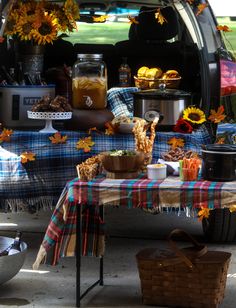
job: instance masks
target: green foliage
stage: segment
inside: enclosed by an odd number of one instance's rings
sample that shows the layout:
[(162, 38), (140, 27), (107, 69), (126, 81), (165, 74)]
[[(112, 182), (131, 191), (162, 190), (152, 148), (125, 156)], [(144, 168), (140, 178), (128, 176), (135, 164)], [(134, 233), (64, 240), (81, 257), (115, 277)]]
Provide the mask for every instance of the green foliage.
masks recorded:
[(236, 21), (229, 20), (231, 19), (227, 17), (223, 17), (225, 18), (217, 18), (218, 24), (223, 25), (225, 25), (229, 27), (232, 31), (233, 32), (227, 32), (223, 33), (224, 40), (227, 48), (228, 49), (236, 55)]
[(72, 42), (73, 44), (77, 43), (98, 44), (115, 44), (116, 42), (128, 39), (128, 30), (130, 26), (130, 23), (115, 22), (111, 23), (107, 22), (108, 23), (100, 23), (92, 24), (82, 23), (78, 23), (78, 31), (71, 32), (69, 37), (65, 38), (68, 41)]

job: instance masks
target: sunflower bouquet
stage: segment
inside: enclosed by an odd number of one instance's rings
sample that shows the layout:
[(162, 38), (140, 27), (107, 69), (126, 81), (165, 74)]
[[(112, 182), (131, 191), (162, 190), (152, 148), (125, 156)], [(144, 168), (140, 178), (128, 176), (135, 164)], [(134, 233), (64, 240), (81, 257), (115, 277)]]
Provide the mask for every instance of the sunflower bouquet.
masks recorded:
[(174, 127), (174, 131), (176, 132), (183, 133), (192, 133), (195, 129), (199, 128), (202, 124), (211, 124), (216, 125), (221, 122), (227, 117), (224, 113), (224, 107), (222, 104), (216, 111), (212, 109), (209, 116), (207, 118), (204, 112), (200, 109), (194, 106), (187, 107), (187, 108), (183, 110), (182, 116), (178, 119)]
[(6, 18), (6, 25), (4, 31), (4, 36), (12, 37), (13, 39), (17, 39), (21, 41), (30, 42), (36, 45), (44, 45), (47, 43), (51, 43), (59, 37), (62, 32), (72, 32), (76, 27), (76, 22), (79, 18), (79, 10), (78, 6), (74, 0), (66, 0), (60, 5), (56, 3), (52, 3), (46, 0), (36, 1), (32, 0), (13, 1)]

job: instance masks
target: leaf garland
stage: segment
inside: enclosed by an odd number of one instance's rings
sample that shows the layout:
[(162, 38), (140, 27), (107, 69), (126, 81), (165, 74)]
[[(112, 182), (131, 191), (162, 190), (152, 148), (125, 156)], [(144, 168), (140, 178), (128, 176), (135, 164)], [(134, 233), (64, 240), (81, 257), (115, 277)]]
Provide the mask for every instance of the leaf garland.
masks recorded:
[(107, 21), (106, 20), (110, 17), (107, 15), (103, 15), (101, 16), (92, 16), (93, 22), (99, 23), (103, 23)]
[(232, 32), (233, 30), (226, 25), (218, 25), (217, 28), (217, 30), (225, 32)]
[(134, 24), (139, 24), (139, 23), (136, 17), (133, 17), (129, 15), (126, 17), (129, 19), (129, 23)]
[(163, 24), (168, 22), (164, 16), (162, 15), (161, 10), (162, 9), (158, 8), (156, 14), (155, 12), (155, 17), (157, 20), (157, 22), (161, 24), (162, 26)]
[(196, 14), (196, 16), (199, 16), (204, 10), (208, 5), (207, 3), (203, 3), (205, 4), (200, 4), (197, 6), (198, 10)]

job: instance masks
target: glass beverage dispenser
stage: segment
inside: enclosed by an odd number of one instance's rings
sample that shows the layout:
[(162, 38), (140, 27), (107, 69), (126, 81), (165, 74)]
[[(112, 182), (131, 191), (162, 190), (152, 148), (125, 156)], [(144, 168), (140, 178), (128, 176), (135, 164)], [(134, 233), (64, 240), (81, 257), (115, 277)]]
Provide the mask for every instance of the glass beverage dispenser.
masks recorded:
[(77, 54), (77, 60), (73, 66), (72, 73), (72, 100), (73, 108), (80, 109), (102, 109), (106, 108), (107, 102), (106, 98), (107, 94), (107, 71), (106, 64), (102, 60), (103, 54)]

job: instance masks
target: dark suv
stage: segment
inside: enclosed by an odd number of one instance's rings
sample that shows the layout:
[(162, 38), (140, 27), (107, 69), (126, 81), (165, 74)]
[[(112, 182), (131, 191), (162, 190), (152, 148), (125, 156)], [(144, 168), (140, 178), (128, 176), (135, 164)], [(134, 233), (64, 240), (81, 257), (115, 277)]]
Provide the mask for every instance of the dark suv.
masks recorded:
[[(225, 105), (226, 112), (230, 121), (236, 121), (236, 65), (233, 53), (227, 50), (221, 32), (217, 26), (217, 21), (209, 4), (206, 0), (94, 0), (77, 0), (80, 7), (80, 19), (78, 23), (78, 33), (67, 38), (63, 41), (59, 40), (52, 45), (48, 46), (45, 55), (45, 69), (65, 64), (72, 66), (75, 61), (77, 53), (102, 53), (107, 66), (108, 74), (108, 87), (112, 88), (118, 86), (118, 70), (123, 58), (125, 57), (131, 69), (132, 78), (137, 72), (138, 68), (143, 66), (154, 67), (160, 67), (165, 71), (169, 69), (176, 69), (182, 77), (179, 87), (180, 89), (191, 93), (193, 103), (203, 109), (208, 115), (211, 109), (216, 109), (221, 103)], [(204, 230), (206, 234), (210, 235), (216, 240), (226, 240), (235, 239), (236, 230), (235, 217), (236, 213), (231, 214), (227, 208), (222, 210), (215, 210), (209, 221), (204, 221)], [(102, 18), (93, 19), (103, 15), (110, 16), (104, 24), (107, 24), (106, 35), (110, 34), (110, 38), (105, 42), (100, 30), (97, 26), (103, 25)], [(4, 45), (0, 45), (1, 53), (0, 63), (11, 64), (12, 51), (3, 50)], [(117, 23), (121, 22), (115, 33), (111, 31), (112, 23)], [(158, 18), (159, 12), (165, 20), (163, 24)], [(127, 14), (134, 23), (127, 24)], [(94, 117), (98, 116), (97, 110)], [(86, 33), (86, 27), (90, 28)], [(88, 118), (84, 117), (87, 122)]]
[[(171, 0), (125, 1), (101, 1), (97, 0), (91, 1), (79, 0), (81, 15), (81, 21), (88, 19), (90, 15), (106, 13), (120, 16), (118, 12), (126, 12), (134, 17), (136, 12), (135, 22), (130, 25), (129, 33), (127, 33), (127, 39), (117, 41), (113, 44), (85, 44), (81, 42), (75, 44), (76, 52), (88, 52), (92, 51), (102, 52), (108, 67), (108, 75), (109, 87), (117, 86), (118, 68), (122, 57), (127, 57), (127, 61), (131, 68), (132, 76), (136, 74), (138, 68), (143, 65), (150, 66), (161, 66), (164, 70), (170, 68), (177, 69), (182, 77), (180, 88), (192, 93), (193, 101), (208, 113), (210, 109), (215, 109), (219, 104), (224, 103), (228, 114), (231, 118), (236, 118), (236, 100), (234, 95), (236, 91), (236, 66), (233, 53), (226, 50), (221, 31), (217, 27), (217, 22), (209, 3), (204, 0), (181, 0), (175, 1)], [(159, 7), (166, 21), (162, 24), (154, 20), (154, 16)]]
[[(229, 121), (235, 122), (236, 118), (236, 65), (233, 52), (226, 49), (222, 33), (218, 27), (216, 18), (208, 2), (204, 0), (177, 0), (119, 1), (88, 1), (79, 0), (82, 20), (90, 17), (88, 16), (104, 12), (108, 15), (114, 13), (121, 17), (117, 12), (125, 12), (131, 15), (132, 23), (127, 32), (127, 38), (121, 40), (114, 38), (115, 44), (95, 44), (80, 42), (75, 44), (76, 52), (96, 52), (103, 53), (108, 69), (108, 80), (110, 88), (118, 85), (118, 69), (123, 57), (126, 57), (131, 70), (132, 76), (136, 75), (138, 69), (142, 66), (154, 67), (159, 66), (164, 70), (175, 69), (183, 76), (179, 88), (192, 93), (192, 102), (200, 107), (208, 114), (211, 109), (217, 109), (220, 104), (224, 104)], [(209, 219), (203, 219), (203, 228), (206, 235), (214, 241), (228, 241), (235, 240), (235, 213), (231, 214), (228, 209), (218, 209), (213, 211)], [(155, 19), (159, 7), (166, 21), (162, 24)]]

